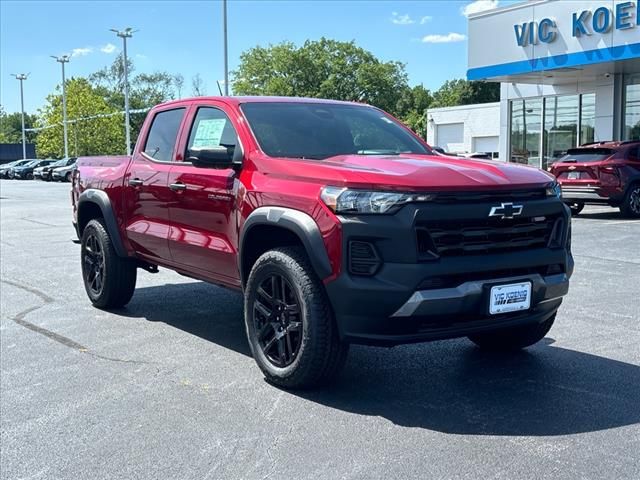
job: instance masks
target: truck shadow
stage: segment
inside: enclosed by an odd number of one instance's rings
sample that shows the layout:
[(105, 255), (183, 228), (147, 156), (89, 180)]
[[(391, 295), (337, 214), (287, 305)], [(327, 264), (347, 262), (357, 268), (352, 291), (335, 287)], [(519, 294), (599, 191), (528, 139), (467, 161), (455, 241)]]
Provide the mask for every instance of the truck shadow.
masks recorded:
[[(549, 337), (536, 346), (521, 352), (509, 354), (492, 354), (481, 351), (465, 340), (458, 340), (411, 345), (388, 349), (353, 346), (344, 371), (335, 384), (325, 389), (289, 393), (315, 403), (352, 414), (383, 417), (397, 425), (428, 429), (451, 434), (529, 436), (551, 436), (600, 431), (640, 423), (640, 366), (560, 347)], [(131, 304), (121, 314), (164, 323), (244, 355), (250, 355), (244, 332), (241, 296), (204, 283), (187, 283), (137, 289)]]

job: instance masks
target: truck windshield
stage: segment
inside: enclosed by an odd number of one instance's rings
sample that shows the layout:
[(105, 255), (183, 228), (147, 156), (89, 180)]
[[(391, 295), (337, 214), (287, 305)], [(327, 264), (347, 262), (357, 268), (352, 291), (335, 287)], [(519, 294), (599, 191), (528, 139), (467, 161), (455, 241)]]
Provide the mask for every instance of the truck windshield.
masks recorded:
[(254, 102), (242, 104), (241, 108), (251, 127), (262, 150), (269, 156), (314, 159), (320, 160), (339, 155), (349, 154), (370, 155), (398, 155), (403, 153), (432, 154), (430, 150), (416, 139), (399, 124), (377, 109), (367, 106), (321, 103)]

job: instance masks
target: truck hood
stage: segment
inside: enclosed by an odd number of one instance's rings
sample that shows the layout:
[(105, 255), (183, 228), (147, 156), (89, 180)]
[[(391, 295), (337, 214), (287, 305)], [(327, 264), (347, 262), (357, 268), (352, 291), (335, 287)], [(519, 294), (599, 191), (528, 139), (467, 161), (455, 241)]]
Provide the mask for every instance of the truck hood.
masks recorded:
[[(295, 168), (296, 172), (301, 170), (305, 172), (304, 178), (333, 182), (339, 185), (362, 188), (420, 190), (507, 189), (517, 187), (540, 186), (554, 181), (555, 177), (537, 168), (495, 161), (431, 155), (405, 155), (394, 156), (344, 155), (318, 161), (296, 160), (289, 159), (283, 160), (290, 166), (292, 161), (301, 161), (307, 164), (304, 169)], [(284, 173), (291, 177), (291, 169), (287, 168), (288, 172)]]

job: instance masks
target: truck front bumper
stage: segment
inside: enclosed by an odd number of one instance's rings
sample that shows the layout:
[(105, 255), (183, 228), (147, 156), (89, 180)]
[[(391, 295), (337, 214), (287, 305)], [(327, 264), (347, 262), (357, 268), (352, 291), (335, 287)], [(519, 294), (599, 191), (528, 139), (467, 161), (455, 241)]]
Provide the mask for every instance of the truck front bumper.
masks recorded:
[[(343, 257), (341, 272), (336, 278), (324, 284), (343, 340), (352, 343), (391, 345), (461, 337), (480, 332), (545, 321), (555, 314), (568, 290), (574, 264), (570, 249), (569, 211), (559, 199), (526, 203), (523, 216), (561, 218), (562, 242), (549, 246), (524, 250), (495, 248), (491, 253), (419, 256), (416, 231), (425, 219), (444, 218), (467, 225), (467, 218), (486, 218), (491, 205), (473, 204), (451, 205), (408, 206), (396, 214), (388, 216), (342, 217)], [(531, 282), (530, 309), (493, 315), (489, 313), (490, 295), (492, 286), (515, 284), (522, 282)], [(354, 271), (350, 263), (350, 242), (369, 243), (380, 266), (368, 275)], [(472, 228), (464, 233), (474, 237), (476, 230)]]
[[(419, 266), (394, 266), (388, 270), (398, 272), (385, 274), (377, 279), (359, 279), (346, 275), (326, 285), (342, 339), (350, 343), (391, 346), (401, 344), (461, 337), (480, 332), (545, 321), (555, 314), (568, 290), (573, 261), (569, 254), (567, 261), (570, 266), (570, 272), (549, 275), (527, 274), (494, 278), (488, 273), (486, 278), (464, 282), (455, 287), (414, 290), (409, 286), (414, 275), (408, 270), (420, 270)], [(531, 306), (529, 310), (495, 315), (489, 315), (489, 299), (491, 287), (516, 283), (531, 282)], [(405, 285), (391, 281), (390, 277), (405, 280)]]

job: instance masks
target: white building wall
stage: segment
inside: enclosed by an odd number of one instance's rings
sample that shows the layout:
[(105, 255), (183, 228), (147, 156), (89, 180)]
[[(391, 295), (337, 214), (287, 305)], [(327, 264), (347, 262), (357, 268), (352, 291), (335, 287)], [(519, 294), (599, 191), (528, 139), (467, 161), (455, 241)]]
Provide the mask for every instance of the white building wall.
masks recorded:
[[(473, 153), (474, 145), (473, 139), (479, 137), (500, 137), (500, 116), (501, 102), (494, 103), (480, 104), (441, 108), (435, 108), (427, 110), (427, 141), (430, 145), (439, 146), (452, 153)], [(462, 142), (448, 145), (440, 145), (438, 138), (438, 125), (464, 124)]]

